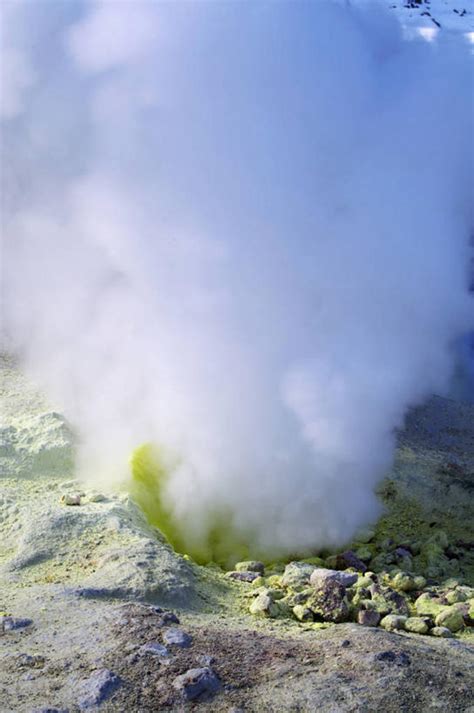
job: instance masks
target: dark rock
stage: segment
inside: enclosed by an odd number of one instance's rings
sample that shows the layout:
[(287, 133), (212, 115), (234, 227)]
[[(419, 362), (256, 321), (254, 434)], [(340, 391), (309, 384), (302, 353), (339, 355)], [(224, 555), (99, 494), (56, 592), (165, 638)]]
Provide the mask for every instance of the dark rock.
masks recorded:
[(238, 562), (235, 565), (235, 571), (244, 572), (255, 572), (260, 575), (264, 575), (264, 565), (261, 561), (249, 560), (248, 561)]
[(307, 606), (317, 617), (321, 617), (325, 621), (339, 622), (346, 621), (349, 617), (349, 607), (345, 595), (345, 587), (335, 580), (331, 579), (327, 579), (307, 600)]
[(36, 668), (42, 668), (45, 663), (45, 658), (40, 655), (32, 655), (23, 653), (18, 656), (18, 662), (19, 666), (23, 667)]
[(83, 694), (78, 702), (79, 708), (84, 709), (102, 704), (122, 683), (121, 679), (114, 673), (107, 669), (102, 669), (94, 672), (82, 685)]
[(394, 554), (399, 558), (411, 557), (412, 556), (412, 552), (404, 547), (400, 546), (401, 547), (397, 547), (394, 551)]
[(150, 642), (141, 646), (138, 653), (145, 655), (149, 654), (149, 655), (161, 657), (165, 657), (169, 655), (168, 649), (160, 643), (156, 642)]
[(251, 571), (232, 571), (227, 573), (227, 576), (233, 579), (246, 582), (252, 582), (261, 575), (257, 572)]
[(171, 624), (178, 624), (180, 623), (179, 619), (174, 613), (170, 612), (164, 612), (159, 617), (161, 626), (167, 626)]
[(392, 663), (396, 665), (403, 666), (407, 666), (411, 664), (411, 659), (406, 653), (402, 652), (397, 653), (391, 650), (388, 650), (375, 655), (375, 660), (386, 663)]
[(182, 648), (189, 648), (192, 642), (192, 637), (181, 629), (175, 628), (171, 628), (164, 632), (163, 637), (164, 642), (171, 646), (176, 646)]
[(390, 612), (393, 613), (405, 616), (409, 616), (410, 613), (407, 601), (402, 595), (395, 591), (389, 589), (389, 590), (384, 591), (385, 598), (388, 603), (390, 608)]
[(358, 613), (358, 623), (363, 626), (374, 627), (378, 626), (381, 618), (379, 613), (374, 610), (360, 610)]
[(5, 616), (0, 619), (0, 629), (4, 632), (12, 631), (17, 630), (31, 626), (34, 622), (30, 619), (26, 618), (16, 618), (9, 616)]
[(173, 687), (182, 693), (183, 697), (187, 700), (193, 700), (205, 694), (214, 694), (220, 689), (221, 684), (215, 673), (208, 667), (191, 669), (176, 678), (173, 682)]
[(346, 551), (329, 557), (325, 560), (328, 566), (338, 570), (343, 570), (349, 568), (353, 568), (361, 572), (367, 571), (367, 566), (351, 549)]

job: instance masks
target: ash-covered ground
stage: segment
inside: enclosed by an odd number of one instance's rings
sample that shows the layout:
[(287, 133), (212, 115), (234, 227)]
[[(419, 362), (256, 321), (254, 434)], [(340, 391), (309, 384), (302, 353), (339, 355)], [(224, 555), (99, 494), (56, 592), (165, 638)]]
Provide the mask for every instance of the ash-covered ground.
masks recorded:
[(474, 481), (474, 406), (436, 397), (409, 414), (399, 441), (394, 467), (378, 491), (386, 509), (381, 519), (338, 552), (315, 551), (308, 559), (274, 563), (240, 562), (231, 573), (214, 566), (201, 567), (172, 551), (155, 528), (151, 528), (126, 492), (104, 492), (88, 489), (73, 479), (74, 439), (66, 421), (34, 390), (8, 357), (2, 359), (3, 420), (1, 452), (0, 547), (0, 710), (7, 712), (102, 710), (139, 712), (163, 710), (270, 711), (470, 711), (474, 705), (474, 642), (472, 638), (474, 583), (473, 485)]

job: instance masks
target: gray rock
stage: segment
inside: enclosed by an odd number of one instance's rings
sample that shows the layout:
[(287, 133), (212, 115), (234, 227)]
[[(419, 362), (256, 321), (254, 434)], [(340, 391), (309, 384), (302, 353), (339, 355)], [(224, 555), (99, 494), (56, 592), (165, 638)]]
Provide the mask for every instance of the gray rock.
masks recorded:
[(337, 581), (340, 584), (345, 587), (349, 587), (356, 583), (358, 579), (358, 574), (343, 571), (320, 568), (315, 568), (310, 577), (310, 584), (316, 588), (322, 587), (329, 580)]
[(112, 694), (122, 683), (121, 679), (114, 673), (107, 669), (96, 670), (87, 680), (82, 683), (82, 695), (78, 702), (79, 709), (85, 709), (102, 704), (105, 700), (109, 698)]
[(176, 678), (173, 682), (173, 687), (181, 693), (186, 700), (193, 700), (205, 694), (214, 694), (220, 689), (221, 685), (220, 681), (214, 672), (208, 667), (191, 669)]
[(42, 668), (45, 663), (45, 658), (40, 655), (32, 655), (24, 653), (23, 654), (19, 654), (17, 660), (20, 667), (38, 668)]
[(227, 573), (227, 577), (241, 581), (251, 583), (261, 575), (255, 571), (232, 571)]
[(16, 618), (7, 616), (0, 619), (0, 628), (5, 632), (22, 629), (30, 626), (34, 623), (31, 619), (25, 618)]
[(378, 626), (380, 619), (380, 615), (377, 611), (373, 610), (360, 610), (358, 613), (358, 617), (357, 619), (359, 624), (363, 626), (374, 627)]
[(393, 664), (404, 667), (409, 666), (411, 662), (410, 656), (404, 652), (396, 652), (391, 650), (387, 650), (379, 653), (374, 656), (374, 660), (389, 664)]
[(356, 555), (352, 550), (348, 550), (331, 556), (326, 559), (327, 567), (339, 570), (343, 570), (350, 567), (362, 572), (367, 572), (367, 567), (363, 561), (359, 558)]
[(252, 603), (249, 608), (250, 613), (256, 616), (273, 618), (277, 617), (279, 613), (279, 609), (275, 602), (266, 589), (258, 595)]
[(433, 636), (444, 638), (451, 638), (453, 635), (449, 628), (445, 627), (435, 626), (430, 630), (430, 634)]
[(163, 637), (164, 642), (171, 646), (176, 646), (182, 648), (189, 648), (192, 642), (192, 637), (181, 629), (177, 628), (170, 628), (164, 632)]
[(154, 656), (165, 657), (169, 655), (168, 649), (160, 643), (156, 642), (150, 642), (140, 647), (139, 653), (144, 655), (149, 654)]
[(317, 617), (321, 617), (324, 621), (328, 621), (337, 623), (348, 620), (349, 616), (349, 607), (345, 595), (346, 591), (344, 586), (334, 578), (328, 578), (317, 588), (315, 588), (313, 594), (307, 599), (307, 606)]
[(307, 563), (294, 561), (296, 562), (290, 562), (285, 568), (281, 581), (282, 586), (286, 587), (303, 586), (307, 586), (310, 580), (311, 574), (315, 570), (315, 566)]
[(234, 569), (239, 572), (255, 572), (261, 575), (265, 574), (264, 573), (264, 566), (263, 562), (250, 560), (251, 561), (245, 561), (236, 563)]
[(60, 501), (65, 505), (70, 506), (81, 506), (81, 493), (69, 493), (67, 494), (63, 494)]

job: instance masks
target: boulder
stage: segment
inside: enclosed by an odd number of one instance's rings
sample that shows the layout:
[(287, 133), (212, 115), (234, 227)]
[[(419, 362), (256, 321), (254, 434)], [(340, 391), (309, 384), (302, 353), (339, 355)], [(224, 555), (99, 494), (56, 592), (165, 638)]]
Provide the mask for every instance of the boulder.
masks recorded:
[(358, 575), (355, 573), (341, 571), (322, 568), (315, 568), (310, 577), (310, 584), (317, 589), (321, 588), (329, 580), (336, 581), (344, 587), (349, 587), (355, 584), (358, 579)]
[(420, 634), (424, 634), (428, 633), (429, 629), (427, 618), (421, 617), (408, 617), (405, 622), (405, 630), (414, 633)]
[(398, 615), (389, 614), (382, 618), (380, 622), (380, 626), (388, 631), (403, 630), (407, 617)]
[(192, 641), (192, 637), (181, 629), (173, 627), (166, 630), (163, 634), (163, 639), (167, 645), (172, 646), (176, 646), (180, 648), (187, 648), (191, 645)]
[(115, 692), (115, 691), (122, 683), (121, 678), (108, 669), (101, 669), (96, 671), (86, 680), (81, 683), (82, 694), (78, 702), (79, 709), (85, 709), (99, 706)]
[(313, 614), (311, 610), (305, 606), (301, 604), (296, 604), (292, 609), (294, 615), (297, 620), (302, 621), (313, 621)]
[(452, 606), (453, 607), (446, 608), (436, 616), (435, 623), (437, 627), (446, 627), (452, 632), (456, 632), (460, 630), (464, 627), (464, 620), (462, 612), (459, 609)]
[(285, 568), (281, 581), (282, 586), (287, 587), (303, 587), (308, 585), (312, 573), (315, 569), (315, 566), (307, 563), (294, 561), (296, 562), (290, 562)]
[(251, 604), (249, 609), (250, 613), (256, 616), (274, 618), (278, 616), (280, 610), (270, 595), (265, 591), (259, 594)]
[(251, 561), (244, 561), (236, 563), (234, 569), (238, 572), (255, 572), (261, 575), (265, 574), (264, 573), (264, 564), (259, 561), (249, 560)]
[(381, 617), (379, 613), (374, 610), (366, 610), (362, 609), (358, 612), (357, 619), (358, 624), (363, 626), (374, 627), (378, 626)]
[(189, 670), (175, 678), (172, 685), (178, 691), (179, 691), (186, 700), (194, 700), (205, 694), (209, 695), (217, 692), (221, 686), (220, 680), (212, 670), (208, 667), (189, 669)]
[(451, 631), (447, 627), (443, 627), (435, 626), (430, 630), (430, 634), (437, 637), (446, 638), (451, 638), (453, 635)]
[(346, 593), (345, 587), (336, 580), (332, 578), (328, 578), (323, 582), (319, 588), (315, 588), (313, 593), (307, 601), (307, 605), (316, 616), (321, 618), (325, 621), (328, 621), (336, 623), (348, 620), (349, 616), (349, 606), (345, 595)]
[(339, 570), (350, 568), (356, 569), (357, 571), (364, 572), (368, 569), (366, 565), (352, 550), (347, 550), (347, 551), (331, 556), (326, 559), (326, 563), (329, 568), (333, 568)]

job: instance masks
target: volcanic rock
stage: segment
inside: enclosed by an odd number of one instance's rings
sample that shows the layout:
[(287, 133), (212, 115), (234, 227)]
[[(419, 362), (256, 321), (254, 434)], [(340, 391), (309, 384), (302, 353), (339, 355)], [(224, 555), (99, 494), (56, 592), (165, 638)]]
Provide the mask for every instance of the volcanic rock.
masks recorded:
[(303, 587), (308, 585), (311, 575), (315, 569), (315, 566), (304, 562), (290, 562), (285, 568), (281, 581), (282, 586), (287, 587)]
[(425, 617), (408, 617), (405, 622), (405, 630), (411, 632), (411, 633), (424, 634), (428, 633), (429, 629), (428, 621), (430, 620)]
[(345, 596), (346, 592), (345, 587), (339, 582), (333, 578), (329, 578), (322, 582), (319, 588), (315, 589), (313, 593), (307, 601), (308, 608), (318, 617), (322, 618), (323, 621), (340, 622), (346, 621), (349, 617), (349, 608), (347, 600)]
[(82, 683), (83, 694), (78, 702), (79, 708), (83, 709), (98, 706), (111, 696), (114, 691), (121, 685), (122, 681), (116, 674), (107, 669), (102, 669), (93, 673), (91, 677)]
[(191, 645), (192, 641), (192, 637), (181, 629), (177, 628), (168, 628), (163, 634), (163, 639), (165, 643), (171, 646), (176, 646), (180, 648), (187, 648)]
[(363, 626), (372, 627), (376, 627), (379, 623), (381, 618), (379, 613), (374, 610), (365, 610), (363, 609), (358, 612), (357, 619), (358, 623)]
[(325, 583), (330, 580), (335, 581), (342, 585), (344, 587), (349, 587), (356, 583), (358, 579), (358, 574), (353, 573), (322, 568), (316, 568), (312, 573), (310, 577), (310, 584), (318, 589), (324, 586)]
[(173, 687), (180, 692), (186, 700), (194, 700), (204, 694), (212, 694), (217, 692), (220, 688), (221, 684), (215, 673), (208, 667), (204, 667), (189, 670), (177, 677), (173, 682)]
[(235, 564), (235, 571), (240, 572), (255, 572), (261, 575), (265, 574), (264, 573), (264, 564), (259, 561), (250, 560), (252, 561), (247, 561), (239, 562)]
[(404, 626), (407, 619), (405, 616), (389, 614), (384, 617), (380, 622), (380, 626), (388, 631), (391, 631), (404, 629)]
[(460, 630), (464, 627), (464, 620), (462, 612), (457, 608), (453, 606), (445, 609), (436, 616), (435, 622), (437, 627), (446, 627), (452, 632), (456, 632)]

